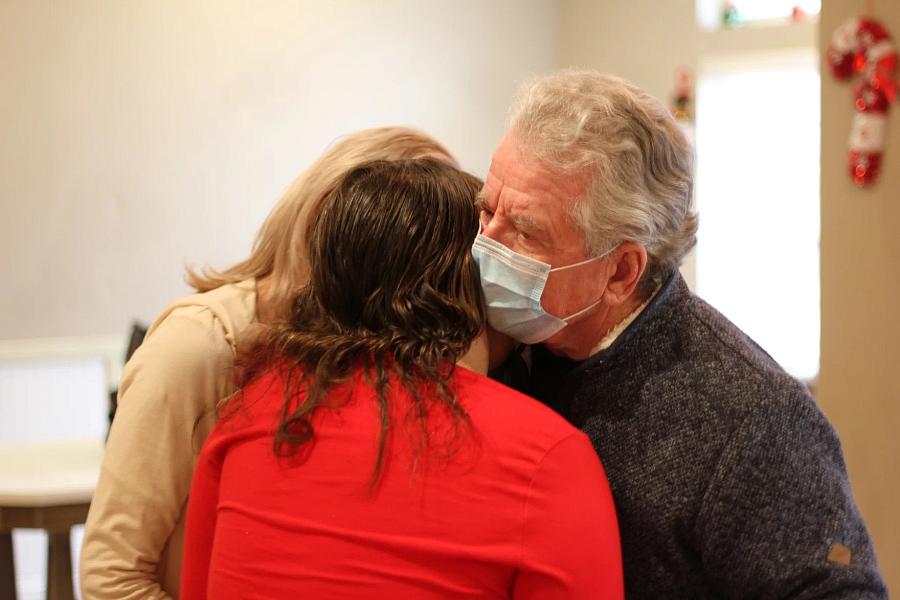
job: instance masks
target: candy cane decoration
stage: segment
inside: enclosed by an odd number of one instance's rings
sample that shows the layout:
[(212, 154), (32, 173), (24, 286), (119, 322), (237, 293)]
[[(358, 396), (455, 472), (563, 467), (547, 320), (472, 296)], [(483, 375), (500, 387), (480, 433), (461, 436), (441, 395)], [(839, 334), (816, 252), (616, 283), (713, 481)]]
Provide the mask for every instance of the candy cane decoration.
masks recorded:
[(862, 80), (854, 90), (856, 113), (851, 130), (849, 168), (852, 179), (858, 186), (865, 186), (875, 181), (880, 171), (887, 130), (887, 116), (891, 103), (896, 97), (898, 89), (897, 67), (898, 55), (890, 36), (881, 24), (874, 20), (854, 18), (847, 21), (836, 29), (827, 53), (827, 60), (833, 75), (840, 80), (847, 80), (855, 73), (862, 73)]

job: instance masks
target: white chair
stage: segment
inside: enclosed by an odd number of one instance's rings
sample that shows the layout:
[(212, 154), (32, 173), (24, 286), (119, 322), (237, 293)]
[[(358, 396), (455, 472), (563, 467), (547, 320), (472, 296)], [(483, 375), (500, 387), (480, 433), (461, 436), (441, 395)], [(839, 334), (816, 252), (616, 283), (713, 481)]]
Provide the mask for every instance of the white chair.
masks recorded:
[(46, 587), (47, 598), (53, 600), (74, 598), (71, 562), (70, 531), (73, 526), (84, 522), (98, 477), (106, 428), (107, 377), (102, 357), (74, 359), (0, 363), (0, 598), (16, 599), (16, 582), (13, 555), (13, 529), (29, 528), (46, 530), (48, 537)]

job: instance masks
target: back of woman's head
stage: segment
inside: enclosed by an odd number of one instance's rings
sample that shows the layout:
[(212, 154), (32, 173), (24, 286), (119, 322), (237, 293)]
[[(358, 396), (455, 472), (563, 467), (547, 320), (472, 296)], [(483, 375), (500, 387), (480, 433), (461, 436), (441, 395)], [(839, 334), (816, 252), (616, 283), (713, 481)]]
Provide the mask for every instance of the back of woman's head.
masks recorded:
[[(373, 340), (372, 350), (390, 351), (397, 361), (412, 359), (408, 366), (440, 360), (456, 360), (478, 333), (483, 318), (476, 266), (469, 251), (479, 224), (472, 200), (479, 187), (478, 180), (434, 160), (376, 162), (351, 171), (322, 205), (309, 242), (310, 282), (295, 310), (294, 324), (315, 324), (355, 338)], [(412, 350), (417, 356), (406, 356)]]
[[(348, 172), (324, 199), (309, 234), (310, 277), (294, 302), (290, 322), (272, 326), (259, 335), (256, 345), (244, 349), (241, 385), (277, 360), (289, 371), (282, 421), (275, 438), (276, 451), (293, 451), (312, 437), (311, 414), (323, 401), (329, 389), (359, 368), (365, 372), (374, 386), (381, 406), (383, 434), (388, 426), (388, 388), (392, 379), (406, 389), (413, 401), (413, 411), (422, 425), (431, 407), (440, 404), (460, 421), (466, 420), (448, 381), (454, 363), (463, 356), (484, 325), (484, 304), (476, 266), (470, 251), (479, 224), (474, 198), (481, 186), (479, 180), (446, 164), (428, 159), (369, 163)], [(376, 464), (376, 473), (381, 466), (383, 443)], [(300, 380), (291, 374), (301, 372)]]
[(308, 272), (308, 258), (306, 254), (306, 239), (310, 216), (315, 213), (322, 200), (348, 171), (362, 164), (377, 160), (395, 160), (431, 158), (453, 166), (457, 164), (448, 150), (431, 137), (417, 130), (401, 127), (383, 127), (359, 131), (341, 138), (292, 183), (267, 218), (259, 232), (250, 257), (221, 272), (207, 268), (202, 273), (188, 270), (186, 281), (200, 293), (230, 283), (236, 283), (252, 277), (269, 277), (269, 300), (276, 313), (286, 318), (290, 303), (299, 288), (305, 283)]

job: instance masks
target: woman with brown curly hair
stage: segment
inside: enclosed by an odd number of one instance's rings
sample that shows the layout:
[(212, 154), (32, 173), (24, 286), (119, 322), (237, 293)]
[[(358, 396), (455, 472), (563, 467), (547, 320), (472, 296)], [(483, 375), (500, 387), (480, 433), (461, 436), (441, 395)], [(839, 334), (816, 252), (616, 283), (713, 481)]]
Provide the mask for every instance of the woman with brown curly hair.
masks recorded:
[(290, 323), (265, 327), (240, 356), (242, 390), (227, 403), (199, 458), (190, 497), (181, 592), (184, 599), (207, 598), (621, 598), (622, 574), (614, 506), (603, 470), (587, 438), (546, 407), (458, 364), (484, 326), (484, 301), (471, 248), (479, 223), (474, 201), (479, 182), (445, 164), (425, 159), (371, 163), (351, 171), (323, 201), (308, 240), (310, 279), (294, 301)]
[[(95, 600), (162, 600), (178, 596), (186, 504), (197, 453), (212, 425), (217, 403), (234, 393), (233, 365), (241, 337), (254, 324), (287, 320), (292, 299), (307, 280), (306, 236), (310, 218), (323, 198), (348, 171), (370, 161), (429, 157), (455, 166), (456, 161), (442, 145), (425, 133), (402, 127), (383, 127), (355, 132), (338, 140), (288, 188), (259, 231), (253, 251), (246, 259), (222, 271), (188, 272), (187, 281), (198, 293), (174, 301), (153, 323), (143, 343), (125, 367), (119, 389), (118, 408), (110, 433), (99, 480), (87, 520), (80, 563), (82, 596)], [(474, 344), (473, 364), (486, 368), (486, 345)]]

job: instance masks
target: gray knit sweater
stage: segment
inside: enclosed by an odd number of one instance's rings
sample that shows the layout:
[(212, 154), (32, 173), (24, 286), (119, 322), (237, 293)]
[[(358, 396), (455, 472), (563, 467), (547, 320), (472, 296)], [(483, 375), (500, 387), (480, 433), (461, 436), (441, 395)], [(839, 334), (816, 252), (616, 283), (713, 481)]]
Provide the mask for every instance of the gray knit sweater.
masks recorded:
[(580, 364), (553, 357), (535, 347), (528, 391), (549, 403), (589, 435), (606, 469), (619, 515), (627, 595), (631, 598), (886, 598), (868, 533), (853, 500), (838, 437), (803, 385), (786, 374), (763, 350), (714, 309), (692, 294), (677, 273), (611, 347)]

